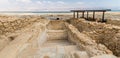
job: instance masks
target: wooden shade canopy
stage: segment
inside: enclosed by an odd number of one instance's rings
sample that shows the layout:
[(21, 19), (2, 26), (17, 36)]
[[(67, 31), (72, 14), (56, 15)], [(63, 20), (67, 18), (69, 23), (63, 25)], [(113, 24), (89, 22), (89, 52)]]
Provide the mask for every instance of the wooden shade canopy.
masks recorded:
[[(111, 9), (82, 9), (78, 10), (71, 10), (72, 13), (73, 11), (73, 18), (79, 18), (79, 13), (81, 12), (82, 14), (82, 18), (86, 18), (84, 16), (85, 12), (87, 12), (87, 20), (89, 16), (89, 12), (93, 12), (93, 19), (95, 19), (95, 12), (103, 12), (102, 17), (102, 22), (106, 20), (104, 19), (105, 15), (106, 10), (107, 11), (111, 11)], [(77, 17), (76, 15), (77, 12)]]

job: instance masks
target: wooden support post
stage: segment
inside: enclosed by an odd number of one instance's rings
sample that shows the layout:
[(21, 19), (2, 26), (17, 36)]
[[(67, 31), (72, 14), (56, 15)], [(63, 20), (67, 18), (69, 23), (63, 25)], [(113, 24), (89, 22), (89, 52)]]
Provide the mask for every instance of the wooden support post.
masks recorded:
[(82, 12), (82, 18), (84, 18), (84, 13), (86, 12)]
[(95, 20), (95, 11), (93, 11), (93, 20)]
[(89, 11), (88, 13), (87, 11), (87, 21), (88, 19)]
[(102, 22), (105, 22), (104, 15), (105, 15), (105, 11), (103, 11), (102, 18)]
[(73, 18), (75, 18), (75, 12), (73, 12)]
[(77, 12), (77, 18), (79, 18), (79, 12)]

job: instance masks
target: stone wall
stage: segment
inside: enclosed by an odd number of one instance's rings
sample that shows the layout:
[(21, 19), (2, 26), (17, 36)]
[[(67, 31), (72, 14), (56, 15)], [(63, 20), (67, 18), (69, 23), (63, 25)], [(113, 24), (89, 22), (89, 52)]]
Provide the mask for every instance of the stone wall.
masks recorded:
[(86, 21), (83, 19), (77, 19), (79, 20), (75, 19), (74, 20), (70, 20), (69, 23), (73, 24), (76, 28), (78, 28), (79, 31), (87, 35), (97, 42), (98, 43), (102, 43), (103, 44), (109, 49), (117, 56), (120, 56), (120, 27), (116, 26), (103, 23), (92, 22)]
[(52, 30), (61, 30), (65, 29), (64, 20), (51, 20), (47, 26), (47, 29)]
[(79, 47), (85, 50), (86, 52), (87, 50), (87, 54), (88, 53), (90, 57), (101, 55), (106, 54), (112, 54), (112, 52), (103, 45), (102, 44), (98, 44), (88, 36), (85, 34), (79, 32), (77, 28), (76, 28), (70, 24), (66, 23), (66, 26), (68, 30), (68, 36), (69, 40), (73, 42), (78, 45), (79, 45)]

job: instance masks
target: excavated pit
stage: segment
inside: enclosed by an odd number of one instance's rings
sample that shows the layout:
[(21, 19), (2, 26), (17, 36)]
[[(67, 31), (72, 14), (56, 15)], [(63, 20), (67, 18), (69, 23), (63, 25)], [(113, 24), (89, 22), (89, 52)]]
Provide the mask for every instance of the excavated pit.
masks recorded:
[[(38, 47), (34, 48), (28, 48), (26, 49), (17, 56), (19, 58), (34, 58), (32, 57), (39, 58), (47, 58), (45, 57), (52, 58), (67, 58), (71, 57), (74, 58), (79, 57), (77, 58), (81, 57), (77, 55), (80, 55), (80, 53), (82, 57), (89, 57), (87, 53), (82, 49), (78, 48), (80, 47), (74, 43), (70, 41), (69, 42), (68, 36), (68, 32), (66, 28), (65, 23), (66, 22), (62, 21), (57, 20), (59, 21), (53, 20), (52, 20), (47, 24), (46, 29), (46, 31), (45, 36), (47, 36), (39, 40), (42, 41), (41, 45), (40, 43)], [(77, 56), (75, 56), (76, 54)]]
[[(108, 42), (111, 42), (111, 41), (106, 42), (108, 43), (108, 45), (104, 42), (108, 40), (105, 40), (107, 38), (107, 39), (110, 38), (111, 39), (110, 37), (112, 37), (110, 36), (111, 35), (112, 32), (109, 33), (105, 32), (105, 34), (102, 34), (103, 30), (112, 30), (114, 32), (114, 30), (116, 31), (118, 31), (118, 30), (116, 30), (116, 28), (115, 29), (113, 28), (115, 30), (109, 29), (111, 27), (104, 29), (105, 27), (98, 27), (99, 25), (102, 26), (106, 24), (99, 24), (97, 25), (97, 23), (93, 24), (87, 22), (85, 21), (81, 21), (81, 20), (72, 20), (73, 19), (69, 20), (69, 22), (65, 20), (46, 20), (45, 22), (44, 19), (43, 20), (33, 19), (32, 22), (35, 22), (31, 24), (31, 26), (29, 26), (29, 28), (26, 29), (24, 29), (24, 31), (22, 31), (22, 32), (20, 31), (22, 33), (19, 34), (14, 36), (9, 36), (9, 38), (12, 41), (9, 43), (9, 45), (5, 46), (6, 47), (1, 50), (1, 52), (0, 52), (0, 57), (2, 57), (2, 58), (118, 58), (114, 56), (113, 53), (115, 53), (119, 55), (118, 53), (119, 53), (119, 51), (116, 53), (116, 51), (114, 52), (110, 45), (112, 44)], [(101, 32), (99, 34), (96, 34), (96, 32)], [(95, 26), (91, 27), (92, 25), (95, 25)], [(106, 36), (106, 34), (111, 34)], [(113, 45), (113, 47), (116, 47), (115, 45)], [(6, 52), (8, 55), (6, 56)], [(93, 31), (96, 31), (96, 32), (93, 32)], [(105, 35), (105, 36), (103, 37), (103, 35)], [(110, 36), (110, 37), (107, 37), (107, 36)], [(117, 45), (117, 47), (120, 47)], [(102, 36), (103, 38), (100, 37)], [(103, 41), (100, 40), (102, 39)], [(114, 44), (115, 42), (112, 43)], [(115, 32), (114, 34), (116, 34)], [(119, 48), (117, 48), (119, 50)], [(119, 44), (119, 42), (118, 43)]]

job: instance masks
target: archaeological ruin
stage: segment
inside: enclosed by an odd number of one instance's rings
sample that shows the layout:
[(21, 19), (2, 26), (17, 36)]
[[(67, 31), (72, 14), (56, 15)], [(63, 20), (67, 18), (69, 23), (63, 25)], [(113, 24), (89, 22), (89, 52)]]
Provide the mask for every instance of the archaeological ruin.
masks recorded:
[[(71, 18), (71, 17), (67, 19), (61, 18), (57, 18), (53, 20), (51, 20), (43, 16), (31, 15), (6, 16), (2, 15), (0, 17), (0, 58), (120, 58), (120, 24), (119, 24), (120, 21), (112, 20), (107, 20), (107, 22), (90, 21), (83, 18)], [(65, 17), (70, 17), (68, 16), (67, 16)], [(117, 21), (118, 23), (116, 23)], [(5, 20), (2, 20), (3, 19)]]

